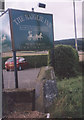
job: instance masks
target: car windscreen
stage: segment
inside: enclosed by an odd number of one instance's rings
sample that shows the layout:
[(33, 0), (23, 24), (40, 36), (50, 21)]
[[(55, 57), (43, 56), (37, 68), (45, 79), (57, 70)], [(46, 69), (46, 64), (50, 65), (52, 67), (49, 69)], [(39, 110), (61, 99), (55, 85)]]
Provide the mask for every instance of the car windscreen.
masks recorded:
[(13, 61), (12, 57), (11, 59), (8, 59), (7, 62), (13, 62)]

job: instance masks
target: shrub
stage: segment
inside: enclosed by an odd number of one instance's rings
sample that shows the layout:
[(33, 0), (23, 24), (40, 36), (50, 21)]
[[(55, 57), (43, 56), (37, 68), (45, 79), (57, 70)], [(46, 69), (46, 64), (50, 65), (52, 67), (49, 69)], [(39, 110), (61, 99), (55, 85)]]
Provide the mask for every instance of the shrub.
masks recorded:
[[(54, 66), (55, 72), (57, 76), (62, 78), (66, 77), (75, 76), (77, 73), (78, 69), (78, 65), (79, 59), (78, 54), (76, 50), (70, 46), (66, 45), (57, 45), (56, 47), (55, 45), (54, 54)], [(49, 54), (48, 61), (49, 59), (48, 64), (51, 65), (52, 65), (52, 61), (53, 62), (51, 58), (51, 53), (53, 52), (49, 51)]]

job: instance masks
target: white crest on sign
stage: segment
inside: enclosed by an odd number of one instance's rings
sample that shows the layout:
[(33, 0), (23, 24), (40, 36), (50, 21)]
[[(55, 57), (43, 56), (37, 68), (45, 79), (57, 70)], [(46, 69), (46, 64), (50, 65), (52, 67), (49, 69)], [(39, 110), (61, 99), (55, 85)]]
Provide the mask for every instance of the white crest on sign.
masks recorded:
[(40, 39), (40, 41), (43, 37), (42, 33), (33, 35), (32, 32), (33, 31), (28, 31), (28, 35), (27, 39), (30, 41), (31, 40), (36, 40)]

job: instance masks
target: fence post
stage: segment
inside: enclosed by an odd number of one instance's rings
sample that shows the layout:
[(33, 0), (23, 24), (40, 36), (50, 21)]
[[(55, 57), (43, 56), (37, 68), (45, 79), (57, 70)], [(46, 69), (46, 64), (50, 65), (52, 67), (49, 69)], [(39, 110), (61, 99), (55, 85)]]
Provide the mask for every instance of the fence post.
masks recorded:
[(36, 110), (35, 109), (35, 89), (33, 90), (32, 99), (32, 111)]

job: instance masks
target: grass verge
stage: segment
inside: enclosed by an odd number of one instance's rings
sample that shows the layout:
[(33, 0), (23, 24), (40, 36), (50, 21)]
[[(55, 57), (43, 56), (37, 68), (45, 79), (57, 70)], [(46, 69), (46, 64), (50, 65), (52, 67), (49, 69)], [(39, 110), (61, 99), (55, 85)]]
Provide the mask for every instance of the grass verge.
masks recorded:
[(79, 76), (75, 78), (65, 79), (61, 80), (63, 81), (57, 81), (58, 92), (58, 96), (56, 100), (55, 101), (55, 102), (52, 106), (50, 110), (51, 112), (51, 117), (54, 118), (81, 118), (82, 116), (82, 76)]

